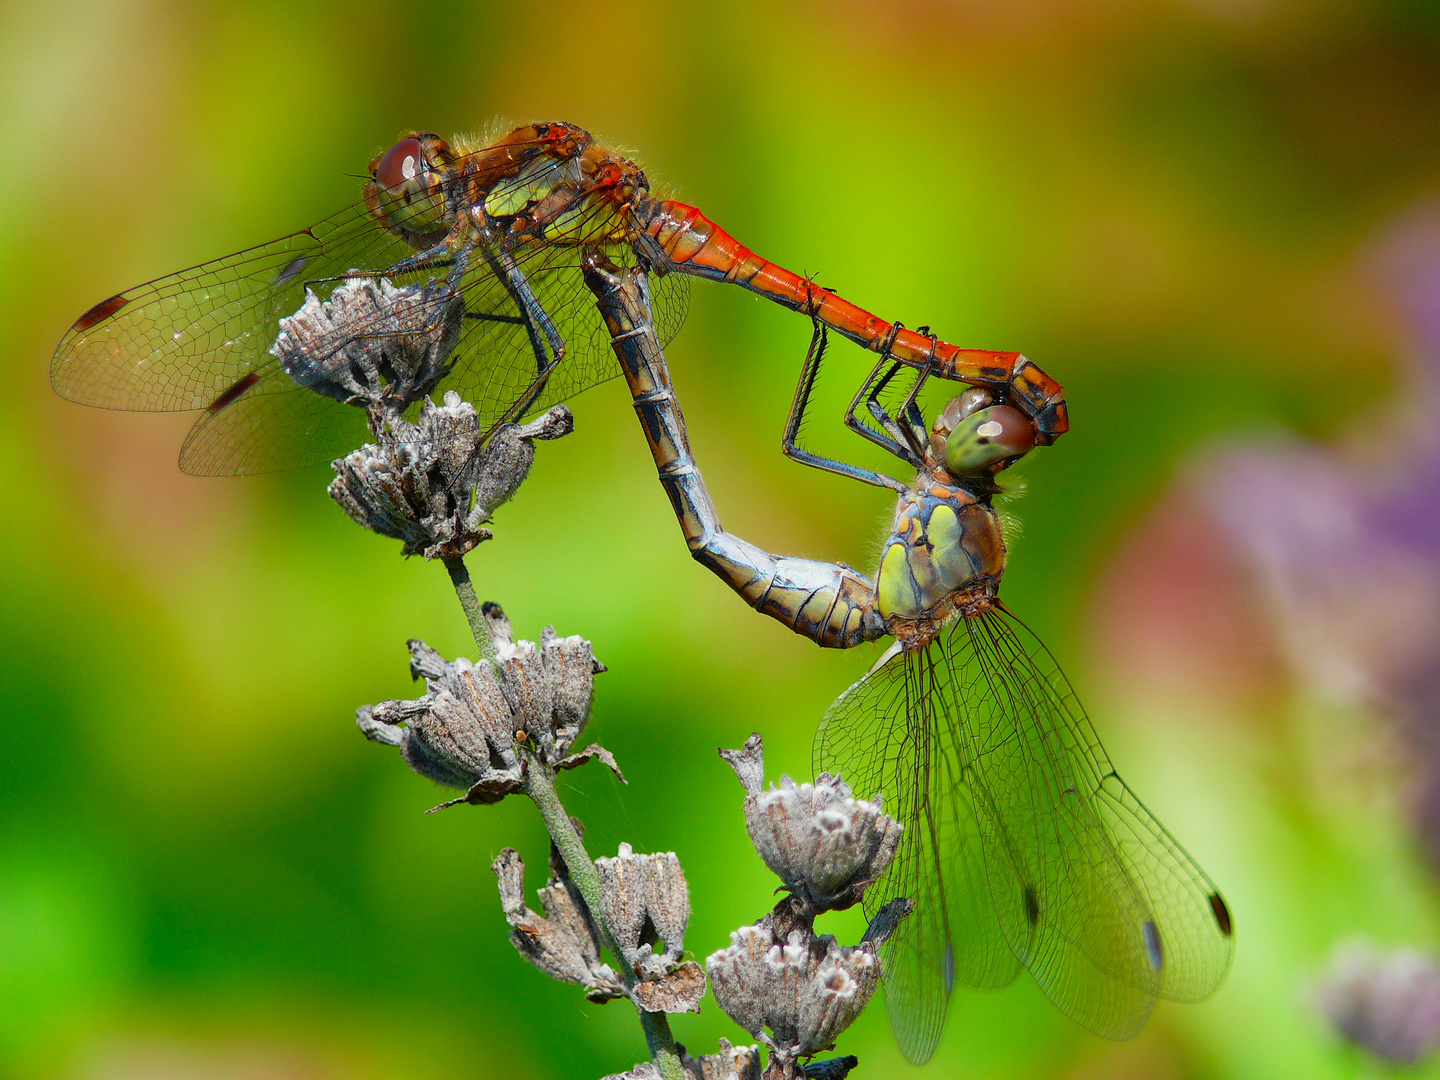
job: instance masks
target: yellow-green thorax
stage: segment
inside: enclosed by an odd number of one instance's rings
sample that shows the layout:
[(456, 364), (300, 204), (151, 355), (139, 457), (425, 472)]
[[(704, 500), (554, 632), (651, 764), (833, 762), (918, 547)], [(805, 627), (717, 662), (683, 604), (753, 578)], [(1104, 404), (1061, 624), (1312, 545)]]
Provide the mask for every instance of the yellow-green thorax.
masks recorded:
[(1004, 542), (995, 512), (968, 489), (938, 479), (935, 475), (921, 472), (915, 487), (899, 498), (892, 535), (884, 542), (877, 579), (878, 608), (890, 633), (909, 649), (928, 644), (951, 617), (977, 614), (993, 605), (1006, 560)]

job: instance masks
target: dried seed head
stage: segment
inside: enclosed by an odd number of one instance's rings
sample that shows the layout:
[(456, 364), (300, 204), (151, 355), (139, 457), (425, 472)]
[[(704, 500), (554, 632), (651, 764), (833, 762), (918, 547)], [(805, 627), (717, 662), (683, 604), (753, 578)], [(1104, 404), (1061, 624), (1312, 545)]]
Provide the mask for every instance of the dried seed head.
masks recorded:
[[(757, 1046), (734, 1048), (727, 1040), (720, 1038), (720, 1053), (697, 1058), (690, 1056), (682, 1044), (677, 1044), (684, 1073), (691, 1080), (761, 1080), (760, 1054)], [(607, 1076), (601, 1080), (661, 1080), (661, 1073), (653, 1063), (646, 1062), (625, 1073)]]
[(728, 1040), (720, 1038), (718, 1053), (699, 1057), (692, 1057), (681, 1043), (676, 1045), (680, 1053), (682, 1067), (692, 1080), (761, 1080), (760, 1054), (758, 1046), (735, 1047)]
[(1315, 991), (1316, 1007), (1343, 1037), (1388, 1061), (1403, 1064), (1413, 1064), (1440, 1046), (1440, 962), (1408, 948), (1385, 952), (1364, 941), (1352, 941), (1337, 947)]
[(500, 425), (486, 442), (472, 466), (470, 477), (473, 487), (472, 500), (481, 520), (488, 521), (496, 509), (512, 497), (529, 474), (535, 459), (535, 440), (555, 440), (571, 433), (574, 428), (573, 414), (565, 406), (555, 406), (528, 424), (507, 423)]
[(629, 1071), (619, 1074), (609, 1074), (600, 1080), (663, 1080), (663, 1075), (658, 1068), (651, 1062), (641, 1062)]
[(759, 795), (763, 788), (763, 741), (759, 733), (752, 733), (740, 750), (719, 749), (719, 755), (731, 765), (748, 796)]
[[(674, 1012), (697, 1011), (705, 990), (705, 972), (694, 961), (682, 961), (684, 933), (689, 919), (688, 887), (675, 853), (636, 855), (628, 844), (621, 844), (617, 857), (596, 859), (604, 920), (624, 956), (639, 978), (630, 990), (631, 999), (646, 1012)], [(659, 944), (663, 950), (656, 954), (651, 946)]]
[(335, 288), (327, 301), (308, 291), (301, 309), (280, 321), (280, 332), (270, 350), (294, 381), (319, 394), (367, 409), (373, 429), (379, 431), (387, 419), (396, 418), (411, 404), (429, 395), (451, 368), (451, 357), (460, 335), (465, 309), (462, 295), (443, 282), (396, 287), (386, 278), (356, 277)]
[(524, 640), (513, 642), (503, 637), (494, 638), (497, 654), (492, 664), (511, 710), (511, 731), (523, 731), (547, 764), (565, 768), (562, 760), (587, 723), (592, 705), (594, 675), (605, 669), (595, 658), (589, 642), (578, 636), (559, 638), (551, 626), (543, 631), (540, 645)]
[(779, 941), (768, 917), (760, 923), (732, 932), (732, 945), (709, 956), (706, 966), (717, 1003), (734, 1021), (772, 1049), (776, 1055), (791, 1060), (813, 1054), (833, 1044), (836, 1037), (861, 1013), (878, 984), (881, 967), (877, 952), (880, 941), (868, 940), (853, 948), (839, 947), (832, 936), (816, 937), (802, 929), (793, 929)]
[(504, 424), (482, 445), (484, 434), (476, 411), (452, 392), (445, 395), (443, 407), (424, 401), (414, 424), (393, 416), (377, 435), (378, 444), (367, 444), (331, 465), (337, 475), (328, 491), (352, 519), (369, 530), (404, 541), (404, 555), (421, 554), (428, 558), (460, 556), (492, 535), (483, 525), (501, 503), (509, 499), (527, 476), (534, 459), (534, 439), (554, 439), (573, 431), (573, 419), (567, 409), (559, 405), (528, 425)]
[(903, 828), (899, 822), (883, 813), (879, 799), (873, 802), (857, 799), (837, 775), (821, 774), (813, 784), (796, 784), (789, 776), (783, 776), (778, 787), (763, 791), (763, 740), (753, 733), (740, 751), (719, 751), (732, 767), (748, 794), (743, 808), (750, 837), (767, 866), (782, 879), (809, 917), (822, 910), (843, 910), (860, 901), (866, 888), (883, 875), (896, 853)]
[(797, 897), (815, 911), (847, 909), (861, 900), (865, 889), (883, 874), (895, 856), (902, 831), (900, 823), (882, 812), (880, 803), (854, 799), (848, 786), (828, 774), (821, 774), (813, 785), (782, 777), (779, 786), (746, 798), (745, 813), (750, 836), (765, 863)]
[(492, 866), (497, 877), (505, 917), (512, 928), (510, 940), (521, 955), (551, 977), (585, 986), (587, 999), (598, 1002), (623, 997), (624, 989), (614, 972), (599, 960), (601, 945), (600, 934), (572, 883), (552, 865), (552, 875), (546, 887), (538, 891), (544, 913), (543, 917), (525, 907), (523, 896), (524, 863), (516, 850), (505, 848)]
[(596, 670), (604, 670), (594, 659), (589, 643), (580, 637), (559, 638), (547, 627), (540, 643), (497, 641), (498, 657), (474, 663), (462, 657), (449, 662), (419, 640), (410, 641), (412, 677), (426, 679), (427, 693), (417, 700), (392, 700), (358, 710), (357, 723), (369, 739), (400, 747), (404, 759), (416, 772), (447, 786), (466, 789), (466, 796), (450, 802), (493, 803), (520, 787), (525, 777), (525, 759), (516, 744), (520, 732), (530, 746), (525, 753), (537, 753), (546, 764), (569, 769), (596, 755), (614, 766), (608, 754), (594, 747), (568, 757), (564, 756), (587, 722)]

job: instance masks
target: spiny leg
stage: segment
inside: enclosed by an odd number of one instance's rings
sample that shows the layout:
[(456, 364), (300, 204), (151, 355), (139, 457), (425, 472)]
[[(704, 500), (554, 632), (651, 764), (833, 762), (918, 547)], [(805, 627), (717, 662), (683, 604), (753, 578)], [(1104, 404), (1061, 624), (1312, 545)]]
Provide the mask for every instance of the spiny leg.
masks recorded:
[[(923, 443), (917, 439), (911, 426), (901, 424), (893, 418), (880, 402), (879, 395), (883, 387), (877, 384), (866, 396), (865, 402), (867, 410), (878, 425), (897, 443), (903, 442), (906, 448), (903, 452), (903, 457), (911, 464), (918, 468), (923, 462), (924, 454)], [(895, 360), (896, 370), (900, 362)]]
[[(918, 396), (929, 377), (935, 373), (933, 368), (927, 367), (918, 375), (910, 394), (906, 397), (902, 411), (902, 415), (922, 449), (928, 443), (929, 429), (926, 420), (917, 403)], [(939, 337), (932, 333), (929, 326), (920, 326), (919, 332), (927, 334), (933, 342), (932, 353), (939, 344)], [(924, 449), (919, 451), (924, 457)]]
[[(492, 244), (489, 237), (481, 237), (478, 244), (491, 270), (509, 292), (529, 337), (536, 362), (537, 378), (546, 379), (567, 352), (563, 339), (540, 303), (528, 281), (510, 253), (501, 246)], [(539, 389), (543, 391), (543, 381)]]
[[(918, 395), (932, 373), (927, 369), (922, 369), (918, 374), (898, 413), (903, 422), (891, 421), (902, 431), (907, 443), (918, 457), (923, 460), (925, 456), (925, 446), (928, 436), (924, 418), (917, 404)], [(872, 402), (872, 412), (879, 420), (883, 413), (877, 401)]]
[[(878, 397), (904, 367), (903, 362), (882, 356), (863, 382), (847, 408), (844, 421), (846, 427), (917, 469), (922, 464), (923, 456), (917, 456), (905, 443), (904, 435), (878, 404)], [(881, 427), (878, 431), (861, 420), (856, 414), (862, 402)]]
[(798, 437), (827, 343), (827, 332), (823, 324), (816, 322), (812, 340), (803, 365), (782, 439), (782, 451), (788, 457), (805, 465), (903, 493), (907, 488), (903, 482), (887, 475), (822, 456), (801, 448), (798, 444)]
[[(382, 270), (371, 270), (359, 269), (340, 275), (308, 280), (305, 284), (307, 290), (315, 286), (336, 283), (355, 278), (389, 278), (409, 273), (418, 273), (430, 269), (453, 268), (447, 278), (457, 286), (468, 259), (468, 246), (461, 249), (458, 254), (452, 252), (452, 247), (448, 238), (425, 250), (403, 259)], [(454, 268), (458, 262), (459, 266), (458, 274)]]
[[(918, 468), (922, 466), (925, 458), (925, 435), (922, 417), (917, 434), (916, 419), (919, 415), (916, 399), (930, 373), (928, 368), (921, 368), (898, 414), (907, 422), (903, 425), (891, 417), (881, 404), (879, 398), (885, 387), (899, 370), (898, 361), (895, 366), (872, 387), (866, 398), (867, 410), (884, 431), (896, 442), (903, 441), (910, 451), (905, 457), (908, 463)], [(880, 351), (882, 362), (892, 359), (891, 345), (903, 328), (898, 321)]]

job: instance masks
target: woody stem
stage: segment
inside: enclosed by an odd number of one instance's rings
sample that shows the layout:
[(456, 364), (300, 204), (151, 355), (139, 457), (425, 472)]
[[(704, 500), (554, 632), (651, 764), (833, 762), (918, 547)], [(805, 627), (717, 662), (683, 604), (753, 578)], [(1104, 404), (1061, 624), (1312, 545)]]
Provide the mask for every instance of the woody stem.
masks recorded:
[[(554, 786), (554, 771), (533, 755), (527, 762), (526, 778), (522, 789), (533, 801), (540, 813), (552, 840), (564, 861), (571, 880), (579, 890), (619, 967), (622, 980), (628, 989), (639, 980), (604, 917), (601, 902), (599, 874), (577, 830), (560, 801)], [(636, 1006), (652, 1060), (666, 1080), (686, 1080), (666, 1014), (645, 1011)]]

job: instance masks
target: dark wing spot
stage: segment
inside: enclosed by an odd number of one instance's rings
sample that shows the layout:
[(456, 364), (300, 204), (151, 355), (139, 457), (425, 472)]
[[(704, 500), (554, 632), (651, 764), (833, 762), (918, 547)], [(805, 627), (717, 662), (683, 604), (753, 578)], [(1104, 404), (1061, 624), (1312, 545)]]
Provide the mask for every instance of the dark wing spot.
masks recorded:
[(1038, 925), (1039, 911), (1038, 895), (1033, 884), (1026, 884), (1024, 891), (1024, 905), (1027, 920), (1032, 927)]
[(212, 415), (221, 411), (235, 401), (260, 380), (261, 376), (258, 372), (251, 372), (244, 376), (215, 399), (207, 408), (207, 412)]
[(119, 293), (90, 308), (78, 318), (74, 324), (73, 329), (77, 331), (85, 331), (113, 315), (125, 306), (129, 302), (127, 298)]
[(1146, 920), (1142, 927), (1145, 947), (1150, 964), (1155, 971), (1160, 972), (1163, 966), (1163, 951), (1161, 938), (1157, 927), (1153, 920)]
[(275, 283), (275, 288), (282, 288), (295, 278), (308, 263), (308, 257), (300, 254), (284, 267), (277, 276)]
[(1223, 899), (1217, 893), (1210, 895), (1209, 900), (1211, 908), (1221, 933), (1226, 937), (1230, 937), (1232, 933), (1232, 925), (1230, 913)]

